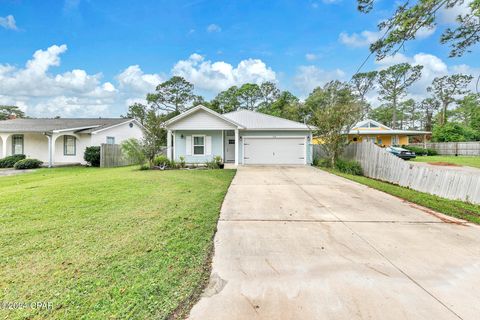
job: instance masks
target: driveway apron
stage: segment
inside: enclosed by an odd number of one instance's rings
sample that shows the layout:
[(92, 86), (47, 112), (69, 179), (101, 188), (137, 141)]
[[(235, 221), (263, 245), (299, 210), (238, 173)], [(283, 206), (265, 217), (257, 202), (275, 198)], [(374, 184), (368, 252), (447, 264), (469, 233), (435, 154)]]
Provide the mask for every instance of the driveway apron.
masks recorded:
[(189, 319), (436, 319), (480, 319), (480, 227), (447, 217), (373, 189), (311, 167), (303, 166), (251, 167), (239, 167), (223, 203), (215, 241), (215, 251), (210, 282), (200, 300), (192, 309)]

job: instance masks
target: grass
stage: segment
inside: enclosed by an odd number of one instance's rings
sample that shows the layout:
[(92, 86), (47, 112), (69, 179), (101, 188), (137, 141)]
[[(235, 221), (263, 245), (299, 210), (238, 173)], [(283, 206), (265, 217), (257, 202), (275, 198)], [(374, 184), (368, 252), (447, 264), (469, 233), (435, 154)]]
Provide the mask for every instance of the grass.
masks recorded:
[(449, 216), (466, 220), (480, 225), (480, 205), (472, 204), (457, 200), (452, 200), (443, 198), (396, 185), (362, 176), (346, 174), (332, 169), (320, 168), (329, 172), (348, 179), (406, 200), (413, 203), (426, 207)]
[(139, 171), (131, 167), (107, 169), (77, 167), (73, 168), (44, 169), (28, 174), (0, 178), (0, 302), (48, 302), (52, 304), (52, 310), (27, 308), (16, 310), (0, 310), (0, 318), (25, 319), (136, 319), (167, 318), (181, 305), (190, 299), (208, 275), (212, 246), (221, 204), (235, 172), (234, 170), (156, 171)]
[(437, 162), (441, 162), (465, 166), (480, 168), (480, 156), (418, 156), (418, 157), (410, 161), (429, 162), (433, 163)]

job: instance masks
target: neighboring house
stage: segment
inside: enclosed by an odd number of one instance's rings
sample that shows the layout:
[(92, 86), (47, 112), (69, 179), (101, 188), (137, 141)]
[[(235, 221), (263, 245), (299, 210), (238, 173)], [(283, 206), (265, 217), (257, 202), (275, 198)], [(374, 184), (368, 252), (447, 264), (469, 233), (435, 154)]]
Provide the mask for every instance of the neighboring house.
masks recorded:
[(164, 125), (168, 131), (167, 138), (167, 154), (169, 158), (178, 161), (183, 157), (187, 163), (204, 163), (211, 160), (216, 156), (220, 156), (226, 163), (243, 164), (306, 164), (311, 163), (311, 148), (310, 144), (312, 137), (311, 129), (305, 124), (248, 110), (241, 110), (224, 114), (220, 114), (203, 106), (197, 106), (167, 121)]
[(144, 127), (136, 120), (123, 118), (107, 119), (98, 118), (94, 119), (59, 119), (17, 119), (0, 121), (0, 158), (10, 155), (19, 154), (24, 154), (29, 158), (39, 159), (50, 166), (58, 164), (86, 163), (83, 159), (85, 148), (89, 146), (99, 146), (103, 144), (118, 144), (129, 138), (142, 139)]
[[(425, 141), (427, 135), (431, 135), (431, 132), (424, 131), (404, 130), (399, 130), (390, 128), (374, 120), (369, 119), (358, 122), (349, 132), (348, 135), (349, 140), (354, 142), (371, 141), (378, 145), (386, 147), (394, 145), (409, 145), (409, 137), (413, 136), (422, 137), (423, 141)], [(319, 138), (314, 138), (314, 144), (319, 144), (321, 143)]]

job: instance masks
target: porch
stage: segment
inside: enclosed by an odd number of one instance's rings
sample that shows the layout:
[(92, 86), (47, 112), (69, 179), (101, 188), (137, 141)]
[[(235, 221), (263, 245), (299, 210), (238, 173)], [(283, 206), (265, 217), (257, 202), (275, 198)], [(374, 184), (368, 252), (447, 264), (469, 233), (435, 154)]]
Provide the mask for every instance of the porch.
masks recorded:
[(72, 132), (52, 133), (26, 132), (13, 132), (11, 133), (0, 133), (0, 158), (12, 155), (23, 154), (28, 158), (32, 158), (40, 160), (47, 166), (51, 167), (53, 166), (77, 164), (83, 163), (83, 151), (86, 146), (86, 137)]
[(186, 163), (204, 163), (212, 160), (219, 155), (224, 163), (230, 163), (235, 165), (239, 165), (239, 142), (240, 138), (238, 129), (233, 130), (168, 130), (167, 135), (167, 157), (176, 161), (180, 161), (180, 157), (183, 157)]

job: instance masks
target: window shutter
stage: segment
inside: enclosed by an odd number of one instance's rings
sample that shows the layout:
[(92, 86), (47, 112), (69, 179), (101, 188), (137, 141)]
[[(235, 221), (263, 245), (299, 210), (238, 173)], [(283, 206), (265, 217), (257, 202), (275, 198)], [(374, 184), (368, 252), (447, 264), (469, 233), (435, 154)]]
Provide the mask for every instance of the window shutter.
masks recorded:
[(211, 155), (212, 153), (212, 137), (210, 136), (206, 136), (205, 147), (205, 155)]
[(187, 155), (191, 155), (192, 153), (192, 136), (186, 136), (186, 147), (185, 154)]

